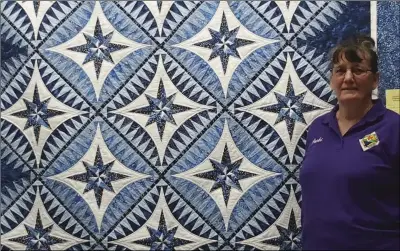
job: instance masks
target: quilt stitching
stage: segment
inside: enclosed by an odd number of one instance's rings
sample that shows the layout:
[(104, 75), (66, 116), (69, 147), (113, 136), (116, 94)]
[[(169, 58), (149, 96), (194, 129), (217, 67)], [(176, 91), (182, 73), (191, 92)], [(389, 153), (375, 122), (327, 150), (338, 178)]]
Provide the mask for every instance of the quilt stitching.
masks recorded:
[[(2, 41), (9, 49), (6, 60), (2, 58), (1, 103), (1, 164), (2, 178), (10, 180), (2, 184), (2, 249), (31, 249), (41, 245), (48, 249), (77, 250), (192, 249), (231, 250), (300, 249), (301, 224), (300, 220), (301, 194), (298, 175), (304, 154), (307, 127), (315, 117), (328, 111), (337, 101), (328, 85), (329, 76), (327, 52), (320, 46), (324, 41), (330, 45), (336, 43), (323, 32), (334, 25), (347, 32), (351, 29), (369, 30), (370, 23), (366, 22), (367, 12), (361, 17), (351, 16), (352, 28), (345, 27), (341, 18), (356, 8), (372, 8), (369, 3), (323, 2), (278, 3), (274, 2), (193, 2), (189, 1), (153, 4), (145, 1), (77, 2), (4, 1), (1, 5)], [(29, 85), (36, 86), (37, 95), (27, 97), (26, 90)], [(50, 96), (43, 96), (36, 82), (43, 83)], [(43, 130), (48, 134), (42, 148), (38, 148)], [(34, 243), (29, 240), (41, 234), (46, 235)]]

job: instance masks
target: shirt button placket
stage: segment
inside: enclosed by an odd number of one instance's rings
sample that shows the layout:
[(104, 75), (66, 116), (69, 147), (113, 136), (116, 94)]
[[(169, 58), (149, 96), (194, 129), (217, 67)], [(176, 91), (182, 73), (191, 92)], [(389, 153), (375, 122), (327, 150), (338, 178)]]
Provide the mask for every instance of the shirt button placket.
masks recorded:
[(337, 150), (340, 151), (343, 149), (344, 145), (344, 140), (345, 140), (343, 136), (340, 136), (340, 142), (338, 146), (337, 145)]

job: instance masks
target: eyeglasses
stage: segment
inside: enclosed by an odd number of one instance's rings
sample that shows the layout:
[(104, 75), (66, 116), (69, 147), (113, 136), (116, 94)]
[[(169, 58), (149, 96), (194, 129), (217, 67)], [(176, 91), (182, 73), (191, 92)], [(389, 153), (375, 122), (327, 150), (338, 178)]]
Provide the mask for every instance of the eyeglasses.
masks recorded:
[[(366, 76), (368, 72), (372, 72), (371, 69), (365, 69), (358, 67), (353, 67), (355, 68), (350, 68), (351, 72), (353, 75), (354, 76), (361, 77)], [(340, 67), (334, 67), (333, 70), (333, 74), (338, 77), (340, 77), (344, 76), (347, 72), (348, 69)]]

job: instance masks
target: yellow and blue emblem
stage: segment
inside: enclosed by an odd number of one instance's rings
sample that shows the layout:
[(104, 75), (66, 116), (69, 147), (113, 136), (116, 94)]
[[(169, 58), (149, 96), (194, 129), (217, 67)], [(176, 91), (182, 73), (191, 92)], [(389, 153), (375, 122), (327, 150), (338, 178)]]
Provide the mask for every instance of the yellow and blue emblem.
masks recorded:
[(379, 140), (377, 135), (376, 132), (372, 132), (372, 133), (365, 136), (361, 139), (359, 139), (361, 146), (363, 150), (364, 151), (365, 151), (379, 144)]

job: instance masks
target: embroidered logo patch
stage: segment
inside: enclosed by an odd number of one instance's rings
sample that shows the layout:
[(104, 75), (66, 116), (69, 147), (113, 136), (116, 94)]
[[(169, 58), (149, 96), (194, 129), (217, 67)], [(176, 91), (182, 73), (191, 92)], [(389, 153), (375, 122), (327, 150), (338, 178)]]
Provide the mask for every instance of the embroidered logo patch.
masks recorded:
[(315, 138), (313, 139), (312, 144), (319, 143), (323, 141), (323, 138), (321, 137), (317, 139)]
[(365, 136), (361, 139), (359, 139), (361, 146), (363, 150), (364, 151), (365, 151), (379, 144), (379, 140), (377, 135), (376, 132), (374, 132)]

